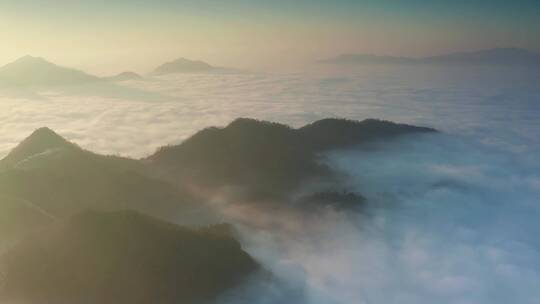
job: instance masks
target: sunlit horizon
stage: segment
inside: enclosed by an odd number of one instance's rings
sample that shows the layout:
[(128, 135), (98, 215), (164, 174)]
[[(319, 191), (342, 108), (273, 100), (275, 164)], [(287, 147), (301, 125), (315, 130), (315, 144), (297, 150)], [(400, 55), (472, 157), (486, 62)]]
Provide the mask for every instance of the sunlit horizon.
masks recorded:
[(300, 67), (314, 61), (346, 53), (355, 53), (415, 57), (492, 48), (511, 47), (540, 50), (540, 42), (536, 34), (540, 27), (537, 15), (539, 8), (533, 0), (510, 4), (502, 1), (475, 1), (465, 4), (420, 0), (408, 5), (387, 1), (357, 1), (339, 0), (330, 4), (323, 1), (274, 1), (270, 4), (263, 1), (236, 0), (225, 3), (186, 0), (182, 1), (116, 1), (112, 3), (59, 0), (45, 5), (35, 0), (26, 0), (16, 2), (0, 1), (0, 64), (5, 64), (27, 54), (46, 58), (50, 61), (102, 75), (128, 70), (143, 73), (160, 63), (182, 57), (210, 62), (215, 65), (255, 70), (286, 70), (291, 66)]

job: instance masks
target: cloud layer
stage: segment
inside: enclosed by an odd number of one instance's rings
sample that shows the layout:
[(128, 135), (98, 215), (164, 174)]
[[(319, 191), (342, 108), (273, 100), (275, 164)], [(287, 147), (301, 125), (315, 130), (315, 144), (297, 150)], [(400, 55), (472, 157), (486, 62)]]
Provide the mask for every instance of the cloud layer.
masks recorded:
[(179, 142), (203, 127), (226, 124), (240, 115), (288, 123), (297, 126), (324, 117), (345, 117), (355, 119), (373, 117), (403, 122), (429, 125), (450, 132), (476, 136), (480, 140), (512, 145), (512, 149), (520, 149), (525, 143), (538, 145), (539, 140), (534, 131), (540, 129), (540, 123), (537, 119), (540, 73), (511, 70), (455, 70), (445, 71), (427, 68), (416, 68), (411, 70), (380, 69), (342, 73), (306, 73), (279, 75), (272, 74), (182, 75), (123, 83), (125, 92), (118, 88), (70, 88), (35, 91), (0, 90), (0, 155), (4, 155), (21, 140), (38, 127), (48, 126), (84, 147), (100, 152), (140, 157), (153, 152), (158, 146)]
[[(536, 236), (539, 226), (537, 219), (540, 215), (539, 196), (540, 164), (533, 165), (507, 151), (460, 136), (437, 134), (412, 136), (388, 143), (379, 143), (360, 149), (333, 152), (326, 157), (326, 163), (349, 176), (347, 187), (364, 194), (369, 200), (368, 206), (359, 214), (330, 210), (307, 216), (252, 211), (247, 218), (241, 219), (247, 224), (241, 228), (244, 247), (288, 286), (304, 291), (306, 295), (294, 303), (387, 303), (391, 304), (454, 303), (535, 303), (540, 295), (537, 287), (540, 282), (540, 243)], [(227, 304), (250, 303), (276, 303), (289, 296), (290, 289), (280, 294), (275, 287), (257, 281), (246, 290), (242, 288), (239, 296), (228, 299)]]
[[(382, 68), (366, 71), (319, 72), (279, 75), (270, 74), (182, 75), (122, 83), (126, 90), (97, 90), (60, 88), (40, 91), (0, 90), (0, 155), (4, 155), (37, 127), (48, 126), (79, 145), (97, 152), (142, 157), (152, 153), (158, 146), (179, 142), (204, 127), (225, 124), (240, 115), (282, 122), (297, 126), (325, 117), (342, 117), (357, 119), (372, 117), (434, 127), (444, 131), (442, 135), (411, 138), (385, 145), (374, 145), (368, 149), (343, 151), (328, 155), (327, 162), (350, 177), (348, 186), (357, 190), (370, 200), (369, 208), (362, 214), (355, 215), (331, 212), (312, 218), (273, 219), (274, 228), (245, 226), (244, 247), (289, 285), (306, 290), (306, 303), (510, 303), (534, 303), (540, 296), (536, 287), (540, 285), (540, 245), (535, 234), (539, 229), (540, 166), (538, 160), (540, 149), (540, 72), (509, 69), (470, 69), (440, 70), (424, 67), (405, 70)], [(260, 300), (262, 291), (270, 299), (283, 296), (276, 286), (261, 287), (258, 283), (251, 287)]]

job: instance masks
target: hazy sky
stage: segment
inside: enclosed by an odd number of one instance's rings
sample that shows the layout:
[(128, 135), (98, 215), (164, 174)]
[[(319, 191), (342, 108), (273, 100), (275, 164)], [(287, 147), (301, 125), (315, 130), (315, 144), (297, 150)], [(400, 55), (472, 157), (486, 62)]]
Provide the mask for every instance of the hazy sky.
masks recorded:
[(103, 0), (0, 0), (0, 65), (27, 54), (43, 57), (60, 64), (84, 69), (97, 74), (111, 73), (129, 70), (144, 72), (165, 61), (180, 57), (204, 60), (217, 65), (247, 68), (271, 68), (291, 66), (338, 54), (351, 52), (414, 56), (429, 55), (461, 50), (512, 46), (540, 50), (540, 1), (497, 1), (477, 0), (463, 1), (421, 0), (398, 1), (364, 0), (271, 0), (130, 0), (107, 1)]

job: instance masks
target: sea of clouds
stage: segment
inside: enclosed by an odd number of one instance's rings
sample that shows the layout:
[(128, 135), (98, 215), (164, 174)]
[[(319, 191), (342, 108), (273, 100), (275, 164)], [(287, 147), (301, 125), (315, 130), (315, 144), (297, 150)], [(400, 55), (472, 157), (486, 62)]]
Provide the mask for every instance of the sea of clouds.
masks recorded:
[(214, 125), (224, 125), (240, 115), (281, 122), (297, 126), (325, 117), (344, 117), (354, 119), (362, 119), (371, 117), (431, 126), (451, 133), (476, 136), (479, 140), (511, 145), (514, 149), (532, 142), (537, 146), (540, 140), (536, 134), (540, 127), (538, 116), (540, 89), (540, 72), (506, 68), (448, 69), (417, 67), (408, 69), (382, 68), (343, 72), (305, 72), (285, 75), (253, 73), (181, 75), (127, 82), (116, 85), (107, 84), (65, 88), (35, 89), (0, 89), (0, 156), (5, 154), (35, 129), (46, 126), (84, 147), (98, 152), (137, 157), (146, 156), (162, 145), (179, 142), (202, 128)]
[[(81, 146), (97, 152), (137, 157), (146, 156), (162, 145), (180, 142), (202, 128), (213, 125), (225, 125), (238, 116), (259, 118), (299, 126), (325, 117), (342, 117), (354, 119), (378, 118), (438, 128), (441, 134), (406, 137), (395, 141), (329, 153), (324, 159), (326, 163), (347, 176), (347, 187), (363, 194), (369, 202), (359, 215), (330, 210), (308, 218), (280, 216), (270, 227), (246, 225), (240, 228), (244, 247), (291, 289), (306, 291), (299, 303), (401, 303), (537, 303), (540, 292), (540, 241), (537, 236), (540, 223), (540, 72), (519, 68), (488, 67), (462, 68), (414, 67), (402, 69), (381, 67), (362, 70), (331, 72), (312, 71), (285, 75), (248, 73), (221, 75), (200, 74), (170, 76), (123, 83), (105, 88), (58, 88), (44, 91), (22, 90), (0, 90), (0, 155), (4, 155), (37, 127), (48, 126)], [(226, 303), (283, 303), (283, 288), (258, 280), (222, 300)]]

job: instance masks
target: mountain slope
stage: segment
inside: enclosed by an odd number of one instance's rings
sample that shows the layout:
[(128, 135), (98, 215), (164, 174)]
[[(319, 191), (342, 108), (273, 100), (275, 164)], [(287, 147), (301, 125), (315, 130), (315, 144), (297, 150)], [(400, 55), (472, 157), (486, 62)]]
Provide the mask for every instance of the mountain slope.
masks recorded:
[(66, 140), (47, 127), (43, 127), (33, 132), (30, 136), (25, 139), (16, 147), (3, 159), (0, 161), (0, 165), (5, 166), (9, 165), (16, 166), (17, 163), (25, 161), (30, 157), (35, 157), (43, 153), (51, 152), (58, 149), (79, 150), (80, 148)]
[(15, 86), (62, 86), (96, 82), (101, 81), (100, 78), (93, 76), (77, 70), (59, 66), (49, 62), (42, 58), (37, 57), (25, 56), (13, 62), (0, 67), (0, 85)]
[[(200, 203), (212, 198), (212, 195), (232, 190), (236, 198), (248, 201), (279, 201), (284, 206), (289, 206), (291, 195), (308, 182), (336, 183), (337, 174), (319, 161), (320, 154), (330, 150), (345, 148), (377, 140), (387, 140), (407, 134), (432, 132), (436, 130), (376, 120), (354, 121), (338, 119), (324, 119), (297, 129), (280, 124), (242, 118), (234, 121), (224, 128), (207, 128), (195, 134), (180, 145), (164, 147), (148, 158), (142, 161), (113, 156), (103, 156), (85, 150), (66, 140), (48, 128), (42, 128), (34, 132), (0, 162), (0, 235), (2, 239), (17, 238), (52, 221), (59, 220), (88, 209), (107, 211), (133, 209), (158, 217), (188, 224), (215, 222), (215, 214), (210, 205)], [(363, 200), (360, 194), (339, 194), (348, 190), (338, 186), (336, 189), (322, 189), (322, 193), (304, 193), (307, 197), (298, 199), (298, 206), (307, 207), (318, 205), (349, 205)]]
[(282, 195), (298, 187), (302, 182), (332, 176), (332, 171), (317, 161), (318, 154), (329, 150), (343, 148), (373, 140), (389, 139), (403, 134), (433, 132), (433, 129), (410, 126), (375, 120), (368, 120), (361, 122), (337, 119), (322, 120), (298, 129), (279, 124), (242, 118), (234, 121), (225, 128), (209, 128), (199, 132), (179, 145), (164, 147), (146, 160), (166, 174), (171, 180), (181, 183), (192, 183), (211, 188), (229, 187), (233, 186), (260, 195)]
[(179, 188), (152, 177), (151, 172), (139, 161), (112, 156), (102, 156), (82, 149), (64, 139), (49, 129), (43, 128), (35, 132), (18, 146), (4, 159), (0, 161), (0, 210), (5, 216), (0, 226), (12, 227), (18, 223), (27, 222), (29, 218), (40, 217), (45, 221), (64, 218), (87, 209), (108, 210), (134, 209), (160, 217), (178, 220), (195, 221), (199, 218), (192, 213), (200, 213), (203, 218), (204, 210), (194, 203), (195, 199)]
[(184, 228), (131, 211), (109, 213), (89, 212), (73, 217), (25, 240), (3, 256), (4, 282), (0, 298), (5, 301), (20, 301), (31, 304), (48, 303), (66, 304), (71, 303), (112, 303), (118, 304), (157, 303), (208, 303), (225, 291), (239, 284), (251, 274), (259, 270), (258, 264), (243, 250), (238, 242), (230, 235), (229, 228), (223, 225), (199, 229)]

